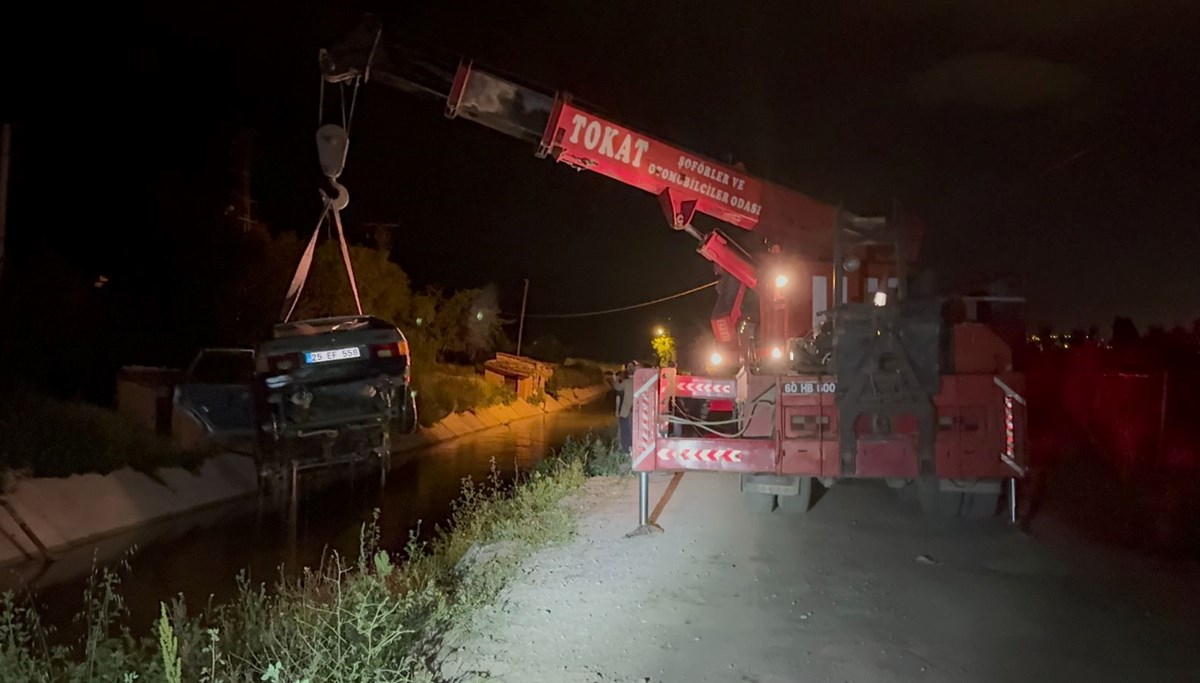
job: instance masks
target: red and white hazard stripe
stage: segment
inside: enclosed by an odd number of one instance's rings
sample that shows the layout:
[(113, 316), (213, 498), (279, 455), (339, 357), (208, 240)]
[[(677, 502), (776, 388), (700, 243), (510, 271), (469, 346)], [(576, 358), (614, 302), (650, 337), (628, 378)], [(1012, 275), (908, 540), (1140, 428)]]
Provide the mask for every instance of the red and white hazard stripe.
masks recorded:
[(663, 461), (696, 462), (722, 462), (737, 463), (742, 461), (742, 451), (734, 449), (683, 449), (679, 450), (665, 448), (658, 450), (658, 458)]
[(711, 395), (720, 397), (727, 396), (732, 396), (734, 393), (734, 384), (731, 382), (717, 382), (701, 380), (694, 380), (684, 379), (676, 383), (676, 393), (682, 395), (690, 395), (694, 396), (703, 395)]

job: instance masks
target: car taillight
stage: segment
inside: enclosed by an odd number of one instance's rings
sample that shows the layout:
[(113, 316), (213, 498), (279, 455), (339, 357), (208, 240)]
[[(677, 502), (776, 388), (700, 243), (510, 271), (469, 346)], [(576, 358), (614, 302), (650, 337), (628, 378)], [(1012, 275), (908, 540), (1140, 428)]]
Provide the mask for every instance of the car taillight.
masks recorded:
[(402, 342), (372, 345), (370, 349), (373, 358), (386, 358), (407, 357), (409, 354), (409, 349), (407, 341), (400, 341)]
[(268, 356), (268, 369), (273, 372), (279, 372), (288, 371), (299, 367), (302, 363), (302, 354), (296, 352)]

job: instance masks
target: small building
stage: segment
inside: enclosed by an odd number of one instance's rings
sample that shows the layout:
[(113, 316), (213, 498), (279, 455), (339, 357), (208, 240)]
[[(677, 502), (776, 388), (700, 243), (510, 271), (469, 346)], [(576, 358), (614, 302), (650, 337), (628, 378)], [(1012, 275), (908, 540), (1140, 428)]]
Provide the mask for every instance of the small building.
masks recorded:
[(484, 362), (484, 379), (497, 386), (506, 385), (514, 392), (519, 399), (528, 399), (539, 393), (544, 393), (546, 384), (554, 371), (555, 365), (543, 362), (527, 357), (503, 353), (497, 353), (495, 358)]

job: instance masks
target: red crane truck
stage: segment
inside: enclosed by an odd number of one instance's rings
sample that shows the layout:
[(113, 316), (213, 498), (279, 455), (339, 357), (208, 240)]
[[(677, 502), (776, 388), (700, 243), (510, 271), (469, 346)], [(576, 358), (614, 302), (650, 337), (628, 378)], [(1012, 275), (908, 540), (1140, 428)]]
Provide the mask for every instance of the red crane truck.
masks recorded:
[[(944, 315), (947, 298), (910, 290), (910, 273), (922, 231), (920, 222), (903, 216), (858, 215), (609, 120), (564, 93), (548, 94), (464, 61), (445, 66), (383, 41), (381, 25), (370, 17), (340, 47), (320, 52), (325, 83), (355, 86), (371, 80), (445, 100), (446, 116), (469, 120), (534, 144), (536, 155), (608, 177), (657, 196), (668, 225), (696, 237), (698, 254), (711, 261), (720, 275), (711, 327), (724, 359), (735, 361), (736, 371), (710, 377), (678, 374), (673, 368), (640, 369), (635, 372), (632, 465), (641, 478), (640, 519), (647, 526), (649, 471), (712, 471), (739, 474), (744, 500), (754, 510), (808, 511), (815, 481), (828, 487), (841, 478), (884, 478), (892, 488), (915, 487), (926, 510), (960, 516), (995, 515), (1006, 483), (1010, 515), (1016, 515), (1016, 480), (1024, 476), (1026, 457), (1024, 377), (1013, 370), (1011, 348), (986, 325)], [(692, 224), (698, 213), (755, 234), (768, 247), (760, 254), (750, 255), (720, 230), (704, 232)], [(696, 401), (719, 401), (733, 407), (726, 420), (692, 418)], [(742, 311), (748, 298), (758, 298), (758, 312)]]

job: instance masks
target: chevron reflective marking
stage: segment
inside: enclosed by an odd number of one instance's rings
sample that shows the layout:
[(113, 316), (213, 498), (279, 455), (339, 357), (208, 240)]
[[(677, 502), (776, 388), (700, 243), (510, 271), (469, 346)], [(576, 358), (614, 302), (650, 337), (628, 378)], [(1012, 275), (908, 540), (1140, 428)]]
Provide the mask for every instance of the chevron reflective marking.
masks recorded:
[(681, 449), (677, 450), (664, 448), (658, 450), (658, 458), (663, 461), (694, 462), (721, 462), (738, 463), (742, 461), (742, 451), (734, 449)]
[(713, 397), (718, 398), (733, 397), (735, 393), (735, 382), (727, 380), (715, 380), (701, 377), (681, 376), (676, 379), (675, 390), (676, 395), (687, 397)]

